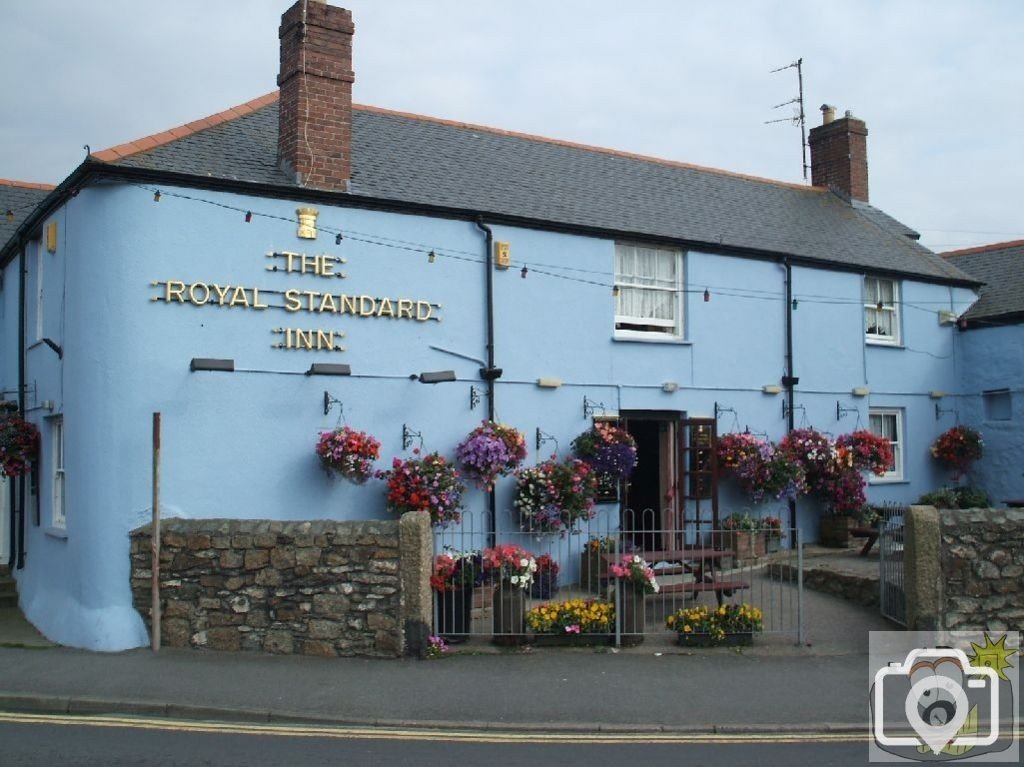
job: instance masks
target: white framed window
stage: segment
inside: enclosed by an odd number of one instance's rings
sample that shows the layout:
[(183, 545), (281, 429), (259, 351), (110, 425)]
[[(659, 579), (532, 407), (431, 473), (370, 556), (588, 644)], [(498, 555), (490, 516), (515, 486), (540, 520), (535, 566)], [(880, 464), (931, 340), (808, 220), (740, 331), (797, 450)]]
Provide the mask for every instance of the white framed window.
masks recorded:
[(899, 283), (892, 279), (865, 277), (863, 291), (865, 323), (865, 335), (868, 342), (880, 344), (897, 345), (901, 344), (899, 308)]
[(683, 269), (681, 250), (638, 244), (616, 243), (614, 284), (616, 288), (615, 338), (666, 339), (678, 339), (683, 337)]
[(904, 430), (903, 425), (904, 413), (902, 409), (890, 408), (870, 408), (869, 413), (869, 427), (871, 432), (888, 440), (893, 451), (893, 460), (887, 472), (881, 476), (872, 475), (871, 482), (878, 482), (904, 480), (903, 458), (904, 448)]
[(63, 416), (58, 415), (50, 419), (53, 465), (53, 499), (51, 524), (54, 528), (65, 529), (67, 512), (66, 503), (66, 485)]

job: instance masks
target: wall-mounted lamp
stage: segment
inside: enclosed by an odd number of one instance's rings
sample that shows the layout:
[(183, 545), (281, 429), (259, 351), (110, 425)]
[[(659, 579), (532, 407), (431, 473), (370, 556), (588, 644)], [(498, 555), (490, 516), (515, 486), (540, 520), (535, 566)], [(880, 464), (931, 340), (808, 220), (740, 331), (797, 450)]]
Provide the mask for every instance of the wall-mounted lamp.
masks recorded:
[(414, 374), (409, 377), (413, 380), (417, 380), (421, 383), (428, 384), (434, 384), (444, 382), (451, 382), (456, 380), (456, 375), (454, 371), (450, 370), (423, 372), (418, 375)]
[(194, 372), (197, 371), (211, 371), (234, 372), (234, 359), (204, 358), (192, 358), (190, 365), (190, 370)]
[(945, 392), (938, 390), (929, 391), (929, 397), (932, 399), (941, 399), (945, 396)]
[(859, 397), (867, 397), (870, 393), (870, 388), (866, 387), (853, 387), (851, 391), (852, 396)]
[(312, 375), (351, 376), (351, 369), (350, 365), (341, 363), (312, 363), (310, 368), (304, 374), (308, 376)]
[(554, 389), (559, 388), (562, 384), (561, 379), (553, 378), (537, 378), (536, 385), (541, 388), (547, 388)]
[(938, 310), (938, 323), (941, 325), (951, 325), (956, 323), (958, 319), (958, 315), (954, 312), (949, 310)]
[(762, 386), (762, 393), (770, 395), (779, 395), (782, 391), (782, 387), (776, 384), (768, 384)]
[(679, 386), (677, 382), (672, 381), (668, 381), (663, 383), (661, 387), (663, 392), (668, 393), (672, 393), (678, 390)]

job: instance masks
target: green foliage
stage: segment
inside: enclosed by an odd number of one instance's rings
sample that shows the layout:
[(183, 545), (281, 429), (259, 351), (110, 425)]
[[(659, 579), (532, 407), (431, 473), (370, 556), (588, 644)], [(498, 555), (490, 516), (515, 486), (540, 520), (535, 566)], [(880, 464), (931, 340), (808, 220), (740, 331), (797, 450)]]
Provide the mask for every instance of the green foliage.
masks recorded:
[(960, 487), (944, 488), (922, 495), (917, 503), (923, 505), (929, 505), (937, 508), (958, 509), (982, 508), (991, 506), (991, 500), (989, 496), (983, 489), (969, 486)]

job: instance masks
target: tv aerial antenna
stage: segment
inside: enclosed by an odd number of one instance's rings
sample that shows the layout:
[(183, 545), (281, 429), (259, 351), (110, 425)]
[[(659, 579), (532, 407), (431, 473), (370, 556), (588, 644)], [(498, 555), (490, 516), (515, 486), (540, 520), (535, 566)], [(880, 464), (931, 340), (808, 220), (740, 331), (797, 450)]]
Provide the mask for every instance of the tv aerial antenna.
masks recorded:
[(773, 106), (772, 109), (779, 109), (791, 105), (796, 105), (793, 111), (793, 117), (782, 118), (765, 121), (765, 124), (769, 124), (787, 122), (793, 125), (799, 125), (801, 132), (801, 142), (803, 177), (806, 182), (808, 175), (806, 128), (805, 118), (802, 68), (802, 57), (792, 63), (775, 69), (769, 73), (776, 73), (791, 69), (796, 69), (798, 77), (798, 96), (788, 101)]

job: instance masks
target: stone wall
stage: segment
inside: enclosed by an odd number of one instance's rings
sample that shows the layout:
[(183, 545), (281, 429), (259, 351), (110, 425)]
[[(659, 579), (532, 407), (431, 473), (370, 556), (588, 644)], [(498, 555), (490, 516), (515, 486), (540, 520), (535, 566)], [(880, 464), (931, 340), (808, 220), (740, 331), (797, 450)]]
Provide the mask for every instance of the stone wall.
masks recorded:
[(913, 506), (907, 522), (905, 550), (906, 563), (905, 584), (909, 629), (1004, 630), (1024, 630), (1024, 510), (1010, 509), (937, 510), (931, 507)]
[[(429, 520), (423, 514), (411, 514), (398, 521), (337, 522), (333, 521), (205, 520), (168, 519), (161, 523), (161, 643), (168, 646), (323, 656), (393, 656), (420, 651), (430, 626), (429, 576), (432, 547)], [(151, 525), (131, 532), (131, 583), (135, 605), (151, 630)]]

